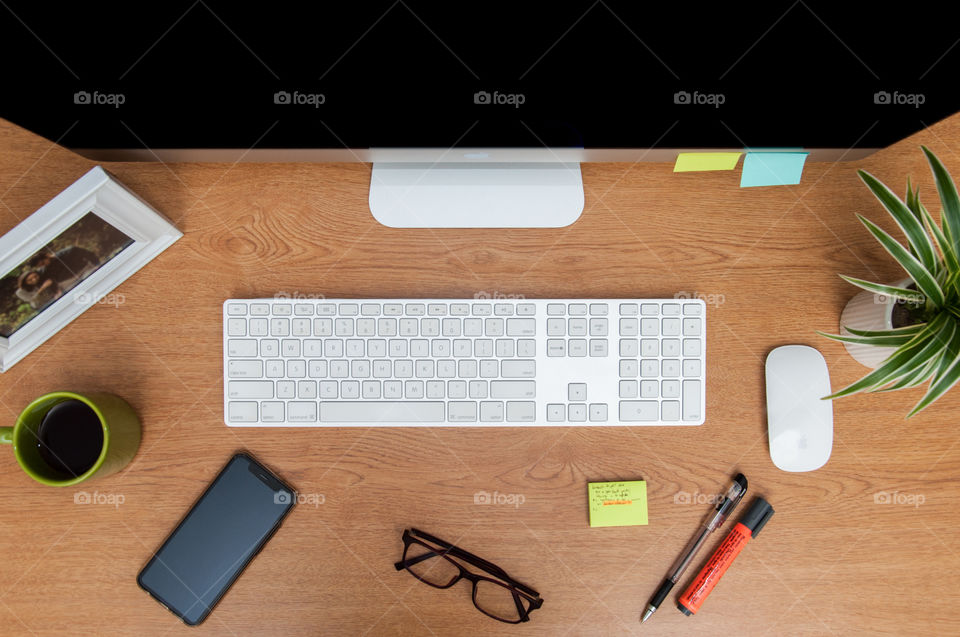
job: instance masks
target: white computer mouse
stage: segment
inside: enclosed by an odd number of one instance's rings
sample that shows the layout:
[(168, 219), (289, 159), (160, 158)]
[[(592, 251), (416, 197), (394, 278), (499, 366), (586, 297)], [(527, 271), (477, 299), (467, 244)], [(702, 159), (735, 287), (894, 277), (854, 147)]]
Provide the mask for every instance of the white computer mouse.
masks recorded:
[(779, 469), (790, 472), (805, 472), (821, 468), (828, 460), (832, 451), (833, 429), (832, 401), (821, 399), (832, 392), (825, 358), (813, 347), (798, 345), (777, 347), (768, 354), (765, 367), (768, 429), (771, 459)]

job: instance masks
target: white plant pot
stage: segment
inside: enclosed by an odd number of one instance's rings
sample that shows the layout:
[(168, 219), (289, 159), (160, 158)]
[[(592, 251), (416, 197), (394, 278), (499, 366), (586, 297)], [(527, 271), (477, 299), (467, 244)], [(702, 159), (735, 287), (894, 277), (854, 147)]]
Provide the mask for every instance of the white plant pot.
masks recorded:
[[(851, 335), (845, 327), (851, 327), (855, 329), (876, 331), (892, 329), (892, 314), (895, 301), (891, 298), (864, 290), (853, 297), (844, 308), (840, 320), (840, 335)], [(867, 367), (876, 368), (892, 354), (896, 348), (864, 345), (844, 342), (843, 344), (853, 358)], [(904, 287), (913, 282), (909, 279), (891, 284), (897, 287)]]

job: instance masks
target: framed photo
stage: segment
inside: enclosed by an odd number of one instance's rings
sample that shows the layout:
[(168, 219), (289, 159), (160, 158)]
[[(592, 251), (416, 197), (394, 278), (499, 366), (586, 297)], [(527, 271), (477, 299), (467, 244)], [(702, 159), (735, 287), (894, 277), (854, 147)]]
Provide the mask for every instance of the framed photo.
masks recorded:
[(5, 371), (110, 292), (183, 235), (172, 223), (98, 166), (91, 170), (0, 239), (0, 373)]

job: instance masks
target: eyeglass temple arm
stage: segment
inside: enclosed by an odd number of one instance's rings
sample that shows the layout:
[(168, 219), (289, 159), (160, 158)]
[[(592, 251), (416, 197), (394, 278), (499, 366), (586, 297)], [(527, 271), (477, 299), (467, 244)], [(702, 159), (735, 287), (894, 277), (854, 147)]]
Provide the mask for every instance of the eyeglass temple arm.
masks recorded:
[(431, 558), (436, 555), (429, 553), (425, 553), (419, 556), (399, 561), (395, 563), (395, 569), (399, 571), (410, 566), (412, 566)]

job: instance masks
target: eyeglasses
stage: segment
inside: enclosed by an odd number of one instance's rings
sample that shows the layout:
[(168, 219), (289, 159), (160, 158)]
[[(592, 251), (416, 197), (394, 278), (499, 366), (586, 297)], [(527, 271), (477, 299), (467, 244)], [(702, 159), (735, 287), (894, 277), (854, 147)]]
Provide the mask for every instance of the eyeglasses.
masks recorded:
[[(529, 612), (542, 607), (543, 601), (535, 590), (513, 579), (500, 567), (440, 539), (416, 529), (410, 529), (403, 532), (404, 551), (402, 560), (394, 564), (397, 571), (406, 570), (422, 582), (440, 589), (450, 588), (462, 579), (469, 580), (473, 586), (472, 600), (476, 608), (485, 614), (499, 621), (514, 624), (529, 621)], [(474, 574), (452, 558), (460, 560), (481, 569), (494, 577)]]

